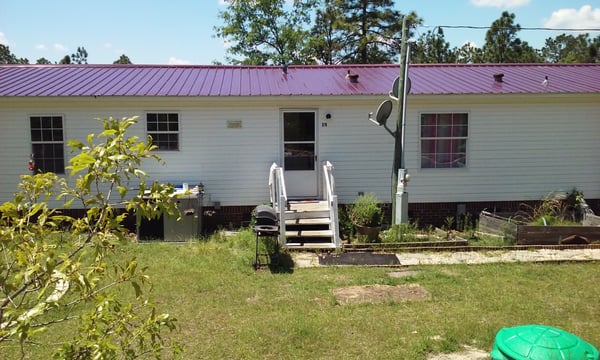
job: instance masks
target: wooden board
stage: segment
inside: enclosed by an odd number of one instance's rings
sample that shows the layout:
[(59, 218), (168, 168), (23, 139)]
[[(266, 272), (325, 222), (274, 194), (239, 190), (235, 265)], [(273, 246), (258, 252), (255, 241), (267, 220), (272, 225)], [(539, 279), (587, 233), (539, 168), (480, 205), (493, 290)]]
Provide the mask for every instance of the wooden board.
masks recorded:
[(556, 245), (561, 243), (561, 240), (570, 236), (575, 235), (581, 236), (587, 238), (590, 243), (593, 242), (600, 241), (600, 227), (578, 226), (539, 226), (519, 225), (517, 228), (517, 245)]

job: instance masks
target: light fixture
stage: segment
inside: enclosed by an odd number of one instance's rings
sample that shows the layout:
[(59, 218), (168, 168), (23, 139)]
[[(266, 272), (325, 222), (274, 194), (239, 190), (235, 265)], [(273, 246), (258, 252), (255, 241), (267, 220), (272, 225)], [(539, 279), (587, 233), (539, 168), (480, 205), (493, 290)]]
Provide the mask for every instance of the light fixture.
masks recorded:
[(400, 179), (400, 181), (406, 184), (407, 183), (411, 180), (411, 175), (407, 172), (406, 172), (403, 179)]

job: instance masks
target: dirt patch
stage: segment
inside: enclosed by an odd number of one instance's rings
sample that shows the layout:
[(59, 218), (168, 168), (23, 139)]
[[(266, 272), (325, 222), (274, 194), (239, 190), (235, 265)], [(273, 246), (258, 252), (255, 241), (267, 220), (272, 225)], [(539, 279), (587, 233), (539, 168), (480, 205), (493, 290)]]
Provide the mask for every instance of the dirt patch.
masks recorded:
[(489, 353), (466, 345), (464, 350), (460, 352), (445, 354), (436, 354), (428, 357), (427, 360), (483, 360), (490, 359)]
[(419, 274), (421, 272), (419, 271), (406, 270), (404, 271), (397, 271), (388, 273), (388, 277), (389, 276), (393, 278), (401, 278), (415, 276)]
[(343, 305), (348, 304), (370, 303), (391, 302), (400, 302), (411, 301), (428, 300), (432, 297), (424, 288), (416, 284), (409, 285), (400, 285), (396, 286), (382, 285), (375, 285), (353, 286), (333, 289), (332, 291), (338, 303)]

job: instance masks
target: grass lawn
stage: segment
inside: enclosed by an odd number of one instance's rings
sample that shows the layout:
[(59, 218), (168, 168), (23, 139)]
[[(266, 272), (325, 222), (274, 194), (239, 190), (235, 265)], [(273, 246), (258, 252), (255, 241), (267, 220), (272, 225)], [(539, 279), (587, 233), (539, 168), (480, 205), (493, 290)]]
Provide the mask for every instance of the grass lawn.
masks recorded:
[[(596, 346), (600, 347), (600, 285), (600, 263), (510, 264), (431, 266), (410, 267), (418, 272), (412, 276), (401, 278), (389, 277), (390, 268), (345, 267), (297, 268), (287, 272), (272, 273), (269, 269), (253, 270), (254, 238), (250, 231), (232, 238), (179, 244), (154, 243), (128, 245), (121, 256), (137, 255), (141, 264), (148, 265), (154, 288), (151, 297), (160, 310), (171, 313), (178, 318), (178, 330), (170, 335), (178, 338), (186, 348), (185, 359), (425, 359), (428, 354), (457, 351), (466, 345), (489, 351), (498, 330), (503, 327), (535, 323), (558, 327), (575, 334)], [(375, 284), (386, 285), (419, 284), (431, 294), (431, 300), (408, 302), (349, 305), (339, 305), (331, 291), (339, 287)], [(30, 358), (47, 358), (51, 349), (37, 348)], [(47, 335), (56, 341), (63, 335), (58, 329)]]

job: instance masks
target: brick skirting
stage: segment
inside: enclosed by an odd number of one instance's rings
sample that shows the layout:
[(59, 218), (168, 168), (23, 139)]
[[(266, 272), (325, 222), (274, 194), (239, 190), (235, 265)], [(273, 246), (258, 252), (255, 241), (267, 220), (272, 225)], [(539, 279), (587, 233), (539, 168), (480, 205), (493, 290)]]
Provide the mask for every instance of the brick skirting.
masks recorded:
[(214, 207), (203, 207), (203, 233), (208, 234), (220, 229), (229, 229), (233, 230), (242, 226), (249, 226), (251, 219), (251, 215), (256, 206), (224, 206), (219, 209), (215, 209)]
[(469, 213), (470, 218), (474, 221), (478, 219), (479, 213), (484, 210), (493, 213), (515, 213), (523, 208), (524, 205), (531, 206), (535, 206), (539, 201), (501, 201), (499, 202), (469, 202), (459, 203), (453, 202), (431, 203), (423, 203), (409, 204), (408, 213), (410, 222), (416, 222), (419, 226), (424, 227), (431, 225), (435, 227), (440, 227), (445, 225), (446, 219), (451, 218), (455, 220)]
[[(524, 205), (531, 206), (535, 206), (541, 202), (538, 201), (490, 201), (486, 202), (466, 202), (462, 203), (450, 202), (428, 203), (413, 203), (409, 204), (408, 214), (410, 222), (416, 222), (419, 226), (424, 227), (431, 225), (435, 227), (442, 227), (449, 216), (456, 219), (462, 215), (469, 213), (472, 220), (477, 220), (480, 212), (484, 211), (500, 213), (514, 213), (523, 209)], [(211, 207), (204, 207), (204, 224), (203, 228), (205, 233), (210, 233), (220, 228), (235, 228), (241, 225), (247, 226), (251, 218), (251, 214), (255, 206), (229, 206), (216, 210)], [(600, 214), (600, 199), (585, 200), (596, 214)], [(386, 222), (390, 223), (391, 215), (391, 204), (385, 204), (383, 205)]]
[[(408, 215), (411, 222), (415, 222), (421, 227), (435, 226), (440, 227), (444, 225), (447, 218), (456, 219), (465, 214), (470, 214), (470, 218), (475, 221), (483, 210), (494, 213), (514, 213), (522, 209), (523, 205), (534, 206), (540, 201), (491, 201), (487, 202), (466, 202), (462, 203), (450, 202), (428, 203), (409, 203)], [(235, 229), (241, 226), (249, 226), (251, 219), (251, 214), (256, 206), (223, 206), (217, 209), (213, 207), (202, 207), (202, 234), (209, 234), (220, 229)], [(585, 199), (588, 204), (596, 214), (600, 214), (600, 199)], [(383, 204), (385, 221), (391, 224), (391, 204)], [(76, 209), (64, 209), (62, 213), (74, 216), (83, 216), (83, 211)], [(135, 232), (135, 216), (129, 216), (125, 225)]]
[[(534, 207), (540, 204), (542, 201), (490, 201), (486, 202), (471, 202), (457, 203), (453, 202), (435, 203), (409, 203), (408, 214), (410, 221), (416, 222), (423, 227), (430, 225), (437, 227), (444, 225), (446, 218), (451, 217), (456, 219), (465, 214), (470, 214), (471, 220), (477, 220), (480, 213), (484, 210), (493, 213), (515, 213), (521, 210), (526, 210), (527, 207)], [(596, 214), (600, 214), (600, 199), (586, 199), (587, 203)], [(391, 216), (391, 206), (389, 211)]]

